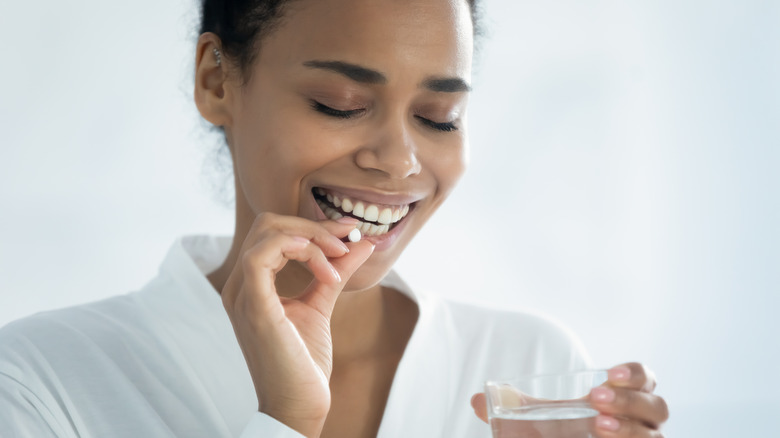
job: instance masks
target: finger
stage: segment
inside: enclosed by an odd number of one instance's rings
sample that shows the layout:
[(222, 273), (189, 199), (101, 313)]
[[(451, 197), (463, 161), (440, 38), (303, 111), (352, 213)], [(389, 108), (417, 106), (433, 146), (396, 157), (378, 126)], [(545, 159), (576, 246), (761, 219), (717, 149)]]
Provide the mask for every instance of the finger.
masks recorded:
[[(283, 253), (284, 257), (289, 260), (294, 260), (305, 263), (314, 276), (317, 280), (326, 284), (337, 284), (341, 282), (341, 276), (325, 255), (321, 248), (308, 240), (309, 244), (299, 249), (294, 249)], [(294, 235), (295, 239), (304, 239)]]
[(471, 399), (471, 405), (475, 413), (483, 422), (488, 423), (486, 397), (484, 393), (476, 393)]
[(511, 409), (536, 404), (543, 404), (550, 401), (531, 397), (509, 384), (497, 384), (489, 383), (486, 387), (488, 394), (482, 393), (475, 394), (471, 399), (471, 403), (476, 415), (485, 422), (488, 422), (487, 405), (487, 399), (488, 395), (493, 403), (503, 409)]
[(359, 221), (351, 217), (343, 217), (336, 220), (330, 220), (315, 222), (330, 235), (317, 233), (311, 239), (319, 245), (327, 246), (328, 249), (336, 243), (333, 238), (341, 244), (336, 246), (338, 250), (347, 250), (340, 254), (336, 253), (332, 255), (328, 253), (328, 257), (339, 257), (345, 253), (349, 252), (349, 248), (343, 240), (354, 228)]
[(322, 282), (315, 278), (299, 299), (317, 310), (328, 318), (330, 317), (337, 298), (351, 276), (371, 255), (375, 247), (370, 241), (364, 241), (349, 244), (350, 252), (342, 257), (332, 260), (331, 263), (341, 276), (341, 282), (334, 284), (329, 284)]
[(279, 301), (274, 282), (275, 273), (282, 269), (288, 260), (285, 254), (295, 253), (313, 245), (306, 239), (278, 233), (272, 238), (267, 239), (243, 251), (240, 261), (230, 275), (222, 292), (223, 304), (231, 317), (237, 312), (242, 311), (257, 314), (276, 311), (276, 317), (284, 315)]
[(663, 438), (663, 434), (660, 431), (649, 428), (645, 425), (634, 421), (621, 419), (606, 415), (598, 415), (595, 419), (595, 426), (594, 431), (597, 437), (602, 438)]
[(654, 391), (657, 385), (654, 373), (638, 363), (633, 362), (620, 365), (608, 370), (608, 383), (613, 386), (629, 388), (650, 393)]
[[(263, 241), (263, 246), (271, 251), (277, 247), (281, 248), (281, 252), (276, 255), (281, 257), (274, 272), (278, 272), (284, 265), (287, 260), (295, 260), (306, 264), (309, 268), (317, 280), (327, 284), (336, 284), (342, 281), (339, 273), (326, 257), (321, 248), (310, 241), (299, 236), (290, 236), (282, 233), (278, 233), (272, 237)], [(304, 243), (299, 246), (291, 244), (289, 247), (283, 247), (290, 239)]]
[(338, 284), (341, 280), (340, 275), (327, 259), (320, 248), (304, 238), (277, 232), (245, 251), (242, 257), (242, 266), (244, 282), (244, 291), (249, 291), (246, 304), (250, 304), (252, 310), (262, 312), (269, 307), (277, 307), (278, 301), (275, 286), (275, 274), (283, 268), (288, 260), (296, 260), (307, 264), (317, 280), (325, 284)]
[(328, 220), (317, 222), (319, 224), (329, 232), (335, 236), (341, 238), (346, 237), (349, 233), (359, 222), (359, 220), (351, 217), (343, 217), (336, 220)]
[(656, 395), (631, 389), (603, 386), (592, 389), (590, 398), (592, 406), (600, 412), (609, 415), (632, 419), (645, 424), (652, 429), (658, 429), (668, 418), (668, 407), (664, 399)]
[(317, 222), (299, 217), (278, 215), (271, 213), (261, 213), (257, 217), (245, 239), (245, 248), (253, 246), (257, 242), (267, 237), (268, 233), (282, 232), (286, 234), (303, 237), (311, 241), (321, 248), (327, 257), (340, 257), (350, 251), (341, 238), (349, 233), (354, 226), (354, 218), (348, 218), (341, 222), (337, 221), (327, 221)]
[(503, 408), (515, 408), (535, 404), (542, 404), (547, 403), (550, 401), (529, 396), (510, 384), (492, 384), (492, 383), (487, 386), (488, 394), (495, 403)]

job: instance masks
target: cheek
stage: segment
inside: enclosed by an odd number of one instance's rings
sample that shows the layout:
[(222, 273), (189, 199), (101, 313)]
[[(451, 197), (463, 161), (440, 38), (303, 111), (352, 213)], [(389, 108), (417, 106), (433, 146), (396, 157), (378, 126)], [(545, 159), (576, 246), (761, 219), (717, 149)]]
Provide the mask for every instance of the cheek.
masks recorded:
[[(468, 145), (466, 141), (458, 144), (450, 144), (437, 149), (435, 154), (431, 154), (428, 161), (430, 170), (437, 182), (437, 195), (441, 198), (446, 197), (456, 185), (462, 176), (466, 169), (468, 160)], [(440, 198), (439, 203), (444, 200)]]
[(235, 124), (233, 143), (237, 181), (247, 202), (255, 213), (266, 212), (273, 212), (281, 214), (292, 214), (293, 197), (298, 192), (294, 188), (294, 181), (299, 178), (301, 168), (306, 164), (299, 160), (305, 155), (296, 150), (305, 139), (293, 138), (288, 135), (288, 129), (277, 120), (259, 116), (255, 117), (248, 111), (244, 118)]
[(237, 176), (245, 197), (252, 208), (257, 213), (267, 211), (291, 215), (297, 215), (301, 183), (305, 177), (348, 153), (343, 138), (323, 131), (300, 114), (261, 108), (254, 108), (243, 113), (243, 117), (234, 126), (234, 146)]

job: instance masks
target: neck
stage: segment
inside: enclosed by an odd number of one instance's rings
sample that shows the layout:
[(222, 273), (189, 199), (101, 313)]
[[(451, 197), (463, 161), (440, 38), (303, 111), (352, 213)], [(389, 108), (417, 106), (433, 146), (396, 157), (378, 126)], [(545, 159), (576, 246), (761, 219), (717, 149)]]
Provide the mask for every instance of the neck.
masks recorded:
[(347, 363), (361, 362), (371, 359), (383, 360), (390, 356), (394, 356), (402, 354), (417, 320), (418, 310), (414, 302), (398, 291), (380, 286), (365, 291), (355, 292), (343, 292), (336, 304), (331, 321), (331, 326), (333, 341), (334, 367)]

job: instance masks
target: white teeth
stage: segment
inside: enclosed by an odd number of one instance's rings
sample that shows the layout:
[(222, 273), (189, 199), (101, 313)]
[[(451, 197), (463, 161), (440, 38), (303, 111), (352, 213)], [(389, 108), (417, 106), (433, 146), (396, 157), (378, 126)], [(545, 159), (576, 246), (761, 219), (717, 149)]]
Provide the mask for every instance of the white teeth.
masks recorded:
[(388, 232), (391, 225), (396, 223), (403, 219), (410, 211), (410, 205), (396, 206), (384, 206), (356, 201), (346, 197), (328, 192), (321, 188), (316, 188), (314, 193), (326, 199), (317, 199), (317, 203), (329, 219), (336, 220), (344, 216), (344, 213), (349, 213), (353, 216), (364, 220), (356, 227), (365, 235), (370, 235), (374, 236), (384, 234)]
[(332, 220), (337, 220), (342, 217), (343, 217), (340, 213), (333, 209), (328, 207), (324, 210), (325, 216)]
[(362, 202), (357, 202), (354, 206), (352, 211), (353, 215), (363, 218), (364, 216), (364, 206)]
[(390, 224), (392, 220), (392, 210), (389, 208), (384, 208), (379, 215), (377, 221), (378, 222), (382, 224)]
[(374, 222), (378, 221), (377, 220), (379, 215), (379, 211), (377, 206), (373, 205), (369, 205), (365, 210), (364, 217), (367, 221)]
[(328, 219), (335, 220), (337, 220), (344, 216), (343, 215), (334, 209), (328, 206), (321, 201), (318, 200), (317, 203), (320, 208)]

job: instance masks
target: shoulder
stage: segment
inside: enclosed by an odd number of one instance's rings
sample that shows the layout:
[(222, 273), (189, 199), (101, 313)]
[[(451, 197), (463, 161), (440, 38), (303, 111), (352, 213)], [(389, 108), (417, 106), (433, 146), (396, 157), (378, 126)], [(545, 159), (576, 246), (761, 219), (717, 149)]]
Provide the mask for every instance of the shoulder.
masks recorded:
[(0, 404), (10, 418), (0, 418), (0, 422), (7, 421), (13, 426), (25, 428), (37, 427), (60, 431), (64, 435), (70, 435), (72, 423), (68, 419), (89, 411), (94, 413), (111, 407), (105, 404), (105, 391), (113, 384), (112, 390), (129, 386), (128, 382), (132, 376), (126, 370), (140, 359), (138, 346), (151, 336), (143, 332), (149, 324), (133, 295), (116, 297), (93, 303), (38, 314), (12, 322), (0, 329)]
[[(440, 304), (449, 321), (450, 330), (464, 352), (477, 353), (481, 357), (499, 358), (511, 367), (506, 371), (510, 375), (544, 372), (562, 372), (591, 367), (591, 363), (588, 353), (575, 333), (561, 322), (550, 316), (538, 311), (529, 309), (503, 309), (493, 306), (442, 299)], [(501, 372), (495, 368), (494, 373)]]
[(500, 308), (487, 304), (480, 304), (449, 300), (445, 300), (445, 305), (449, 310), (454, 320), (464, 327), (470, 327), (481, 333), (489, 332), (500, 337), (515, 336), (541, 338), (551, 342), (556, 341), (569, 345), (574, 343), (579, 344), (577, 337), (570, 329), (557, 319), (540, 311), (520, 308)]
[(51, 311), (43, 312), (9, 323), (0, 330), (0, 371), (9, 373), (8, 367), (26, 365), (29, 372), (32, 364), (46, 362), (59, 365), (79, 358), (84, 359), (84, 354), (95, 351), (116, 348), (117, 340), (130, 334), (138, 335), (139, 328), (144, 326), (143, 322), (146, 317), (134, 294), (115, 297), (92, 303)]
[(575, 339), (573, 332), (561, 322), (551, 316), (537, 310), (518, 308), (499, 308), (493, 305), (481, 303), (473, 303), (454, 300), (443, 299), (442, 303), (454, 320), (458, 321), (464, 328), (469, 327), (479, 328), (475, 331), (482, 332), (489, 331), (493, 332), (500, 331), (506, 331), (510, 333), (521, 334), (533, 333), (537, 336), (552, 338)]
[(164, 273), (160, 273), (139, 290), (80, 305), (39, 313), (11, 322), (0, 329), (0, 371), (7, 373), (13, 371), (30, 376), (39, 376), (48, 372), (70, 372), (87, 369), (110, 368), (109, 361), (117, 361), (132, 351), (136, 354), (142, 354), (155, 344), (155, 334), (167, 320), (176, 316), (163, 309), (174, 301), (172, 294), (177, 288), (174, 279)]
[(456, 356), (463, 355), (463, 361), (470, 361), (480, 357), (501, 358), (500, 362), (517, 365), (521, 362), (527, 366), (514, 368), (512, 373), (563, 372), (591, 367), (590, 358), (576, 334), (556, 319), (539, 311), (520, 308), (499, 308), (494, 305), (460, 301), (411, 287), (392, 271), (385, 282), (414, 299), (420, 308), (422, 325), (428, 330), (434, 330), (440, 340), (445, 340)]

